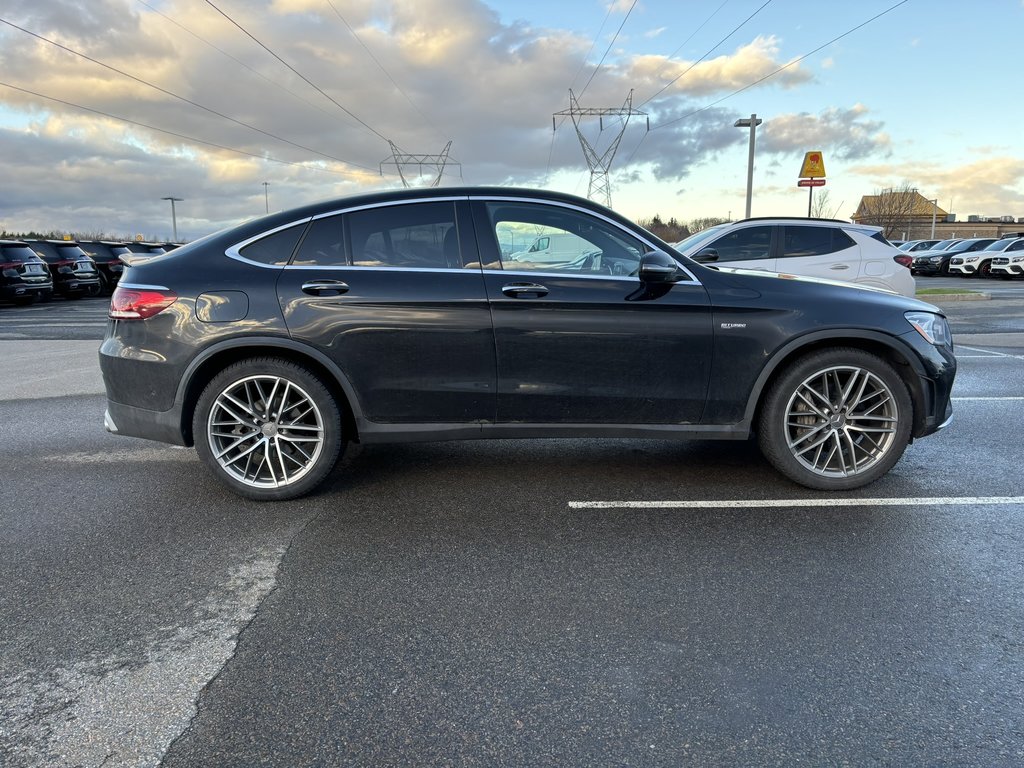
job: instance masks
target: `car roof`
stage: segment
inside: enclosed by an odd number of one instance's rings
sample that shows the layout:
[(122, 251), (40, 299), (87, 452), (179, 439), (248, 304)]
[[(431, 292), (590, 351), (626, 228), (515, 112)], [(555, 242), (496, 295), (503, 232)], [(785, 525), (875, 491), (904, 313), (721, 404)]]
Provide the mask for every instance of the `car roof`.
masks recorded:
[(883, 227), (871, 225), (854, 223), (849, 221), (825, 218), (814, 218), (791, 216), (774, 216), (770, 217), (753, 217), (742, 219), (731, 223), (740, 224), (750, 222), (768, 222), (795, 223), (815, 225), (839, 225), (843, 228), (872, 233), (881, 232)]

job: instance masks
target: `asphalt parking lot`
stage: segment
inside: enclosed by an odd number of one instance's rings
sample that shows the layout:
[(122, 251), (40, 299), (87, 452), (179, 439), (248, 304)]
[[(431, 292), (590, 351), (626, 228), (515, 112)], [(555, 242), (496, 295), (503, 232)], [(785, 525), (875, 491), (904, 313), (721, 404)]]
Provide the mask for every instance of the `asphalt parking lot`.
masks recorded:
[[(866, 489), (836, 498), (794, 486), (770, 469), (753, 444), (606, 440), (494, 441), (353, 448), (323, 492), (295, 502), (261, 505), (232, 496), (205, 474), (193, 452), (109, 435), (102, 430), (103, 396), (92, 361), (106, 321), (104, 299), (0, 309), (2, 469), (0, 485), (0, 766), (407, 765), (1018, 765), (1024, 762), (1024, 492), (1020, 444), (1024, 415), (1024, 282), (921, 278), (918, 287), (966, 287), (991, 292), (991, 301), (946, 303), (960, 360), (951, 427), (911, 446), (893, 472)], [(38, 341), (48, 345), (43, 361), (28, 351)]]

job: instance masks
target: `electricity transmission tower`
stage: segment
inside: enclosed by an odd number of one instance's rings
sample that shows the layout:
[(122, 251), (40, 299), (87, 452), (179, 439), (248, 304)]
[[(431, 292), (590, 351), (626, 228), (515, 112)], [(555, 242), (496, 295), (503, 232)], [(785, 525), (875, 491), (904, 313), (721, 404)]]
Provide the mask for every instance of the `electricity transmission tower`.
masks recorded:
[(414, 179), (423, 176), (425, 167), (432, 169), (437, 172), (429, 186), (434, 187), (439, 186), (444, 170), (448, 165), (457, 166), (459, 170), (459, 175), (462, 179), (461, 163), (450, 158), (449, 153), (452, 141), (447, 143), (441, 153), (435, 154), (412, 154), (402, 152), (392, 140), (388, 141), (393, 155), (380, 162), (380, 172), (382, 176), (384, 165), (395, 166), (402, 181), (403, 187), (410, 188), (412, 185), (406, 175), (406, 169), (415, 167), (418, 171)]
[[(632, 88), (622, 107), (597, 108), (580, 106), (571, 88), (569, 92), (570, 108), (553, 114), (553, 131), (556, 130), (555, 119), (560, 116), (571, 118), (590, 171), (590, 178), (587, 197), (604, 203), (607, 207), (611, 207), (610, 166), (631, 116), (643, 116), (647, 118), (647, 131), (651, 130), (647, 113), (632, 108), (633, 93)], [(583, 133), (580, 126), (583, 118), (598, 116), (600, 128), (603, 134), (603, 118), (608, 115), (622, 118), (621, 125), (609, 146), (600, 154)]]

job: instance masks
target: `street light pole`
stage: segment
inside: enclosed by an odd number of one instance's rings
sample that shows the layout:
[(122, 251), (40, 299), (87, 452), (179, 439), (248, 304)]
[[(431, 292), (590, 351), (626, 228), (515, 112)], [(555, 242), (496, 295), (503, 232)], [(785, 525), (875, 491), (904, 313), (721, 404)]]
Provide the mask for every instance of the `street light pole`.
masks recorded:
[(173, 241), (178, 243), (178, 237), (176, 225), (176, 214), (175, 203), (178, 202), (184, 201), (183, 199), (174, 197), (163, 197), (162, 200), (168, 200), (171, 202), (173, 235)]
[(269, 183), (265, 181), (262, 183), (265, 189), (265, 199), (266, 213), (270, 214), (269, 213), (269, 202), (268, 189)]
[(751, 214), (753, 168), (755, 145), (755, 130), (758, 125), (762, 124), (763, 120), (757, 118), (756, 114), (751, 114), (750, 119), (739, 119), (734, 123), (734, 127), (749, 127), (749, 148), (747, 178), (746, 207), (745, 218), (750, 218)]
[(937, 198), (927, 201), (933, 203), (933, 212), (931, 230), (930, 239), (935, 239), (936, 218), (937, 208)]

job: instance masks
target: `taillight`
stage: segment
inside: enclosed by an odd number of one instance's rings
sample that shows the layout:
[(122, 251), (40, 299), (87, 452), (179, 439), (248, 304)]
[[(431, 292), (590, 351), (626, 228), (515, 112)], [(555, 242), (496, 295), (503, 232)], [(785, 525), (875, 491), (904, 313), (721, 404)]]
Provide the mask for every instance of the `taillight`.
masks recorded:
[(173, 291), (161, 289), (145, 288), (130, 288), (118, 286), (112, 296), (108, 316), (113, 319), (146, 319), (162, 311), (174, 303), (177, 297)]
[(56, 267), (58, 272), (65, 274), (73, 273), (74, 260), (59, 260), (51, 263), (50, 267)]
[(18, 262), (9, 262), (7, 263), (0, 263), (0, 272), (6, 277), (14, 277), (18, 275), (18, 269), (22, 264)]
[(913, 261), (913, 257), (906, 255), (899, 255), (894, 257), (894, 261), (907, 268), (911, 268)]

